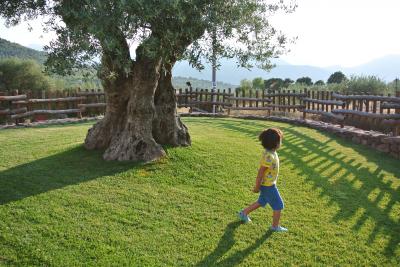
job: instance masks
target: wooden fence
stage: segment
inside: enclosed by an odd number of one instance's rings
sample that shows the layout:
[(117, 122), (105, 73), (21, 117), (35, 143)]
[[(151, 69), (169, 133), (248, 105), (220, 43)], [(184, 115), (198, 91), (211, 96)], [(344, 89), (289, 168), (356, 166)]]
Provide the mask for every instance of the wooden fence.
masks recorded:
[(59, 118), (63, 118), (67, 117), (67, 114), (77, 117), (88, 116), (92, 116), (104, 113), (105, 107), (106, 106), (104, 92), (97, 90), (75, 91), (36, 92), (21, 92), (15, 91), (10, 95), (0, 95), (0, 122), (14, 122), (18, 124), (22, 119), (29, 118), (33, 120), (46, 120), (54, 117)]
[[(368, 95), (347, 95), (325, 91), (310, 91), (306, 89), (297, 92), (286, 90), (276, 91), (266, 90), (234, 91), (230, 89), (213, 91), (200, 89), (180, 89), (176, 91), (177, 107), (189, 108), (189, 112), (195, 111), (227, 113), (247, 111), (248, 112), (261, 112), (268, 116), (272, 114), (298, 116), (304, 119), (311, 115), (313, 119), (337, 123), (342, 125), (349, 125), (368, 130), (375, 130), (385, 132), (391, 132), (395, 135), (399, 135), (400, 123), (400, 92), (396, 96)], [(44, 120), (54, 117), (62, 118), (68, 115), (78, 117), (104, 114), (106, 103), (104, 92), (97, 90), (86, 91), (64, 92), (29, 92), (15, 93), (8, 95), (0, 95), (0, 121), (13, 122), (17, 123), (26, 118), (30, 118), (34, 120)]]
[(309, 113), (314, 119), (337, 123), (342, 125), (349, 125), (368, 130), (375, 130), (385, 132), (393, 132), (394, 135), (399, 135), (400, 123), (400, 92), (395, 96), (369, 95), (365, 94), (361, 95), (345, 95), (327, 91), (310, 91), (306, 89), (299, 92), (286, 90), (277, 91), (265, 90), (253, 91), (251, 90), (246, 92), (237, 90), (233, 93), (231, 89), (213, 92), (206, 90), (193, 90), (187, 89), (184, 91), (179, 89), (176, 93), (178, 102), (178, 107), (187, 107), (191, 110), (210, 111), (212, 105), (216, 105), (218, 110), (223, 112), (227, 111), (228, 115), (233, 111), (265, 111), (267, 116), (273, 113), (279, 113), (284, 115), (290, 113), (295, 113), (305, 119)]

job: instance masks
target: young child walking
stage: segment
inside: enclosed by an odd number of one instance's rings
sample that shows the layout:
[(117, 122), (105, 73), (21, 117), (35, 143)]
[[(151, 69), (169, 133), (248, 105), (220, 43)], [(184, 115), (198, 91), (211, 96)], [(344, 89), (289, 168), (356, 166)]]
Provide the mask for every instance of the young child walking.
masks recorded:
[(258, 173), (253, 191), (255, 193), (259, 193), (259, 197), (257, 201), (242, 210), (238, 214), (239, 218), (245, 223), (252, 221), (247, 214), (261, 207), (265, 207), (266, 203), (270, 205), (273, 211), (273, 219), (271, 229), (273, 231), (288, 231), (287, 229), (279, 225), (281, 210), (285, 207), (276, 185), (278, 177), (279, 167), (279, 159), (276, 151), (280, 148), (283, 136), (282, 132), (278, 129), (274, 128), (264, 130), (259, 136), (262, 145), (265, 149), (262, 156)]

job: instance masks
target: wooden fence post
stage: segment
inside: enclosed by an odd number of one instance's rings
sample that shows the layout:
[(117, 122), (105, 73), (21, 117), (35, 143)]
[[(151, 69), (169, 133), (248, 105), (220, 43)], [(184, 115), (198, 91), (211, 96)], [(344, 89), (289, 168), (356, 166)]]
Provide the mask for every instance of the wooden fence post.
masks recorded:
[[(275, 89), (271, 90), (273, 91), (270, 91), (273, 96), (272, 97), (272, 104), (276, 104)], [(274, 105), (273, 107), (273, 111), (277, 110), (276, 109)]]
[[(242, 107), (245, 107), (246, 105), (246, 101), (244, 100), (242, 100)], [(245, 98), (246, 97), (245, 92), (243, 89), (242, 93), (242, 97)]]
[[(193, 94), (194, 94), (192, 86), (189, 87), (189, 91), (191, 102), (192, 102), (194, 101), (192, 101), (193, 99)], [(194, 103), (191, 103), (190, 107), (189, 108), (189, 113), (192, 113), (193, 112), (192, 107), (193, 107), (192, 104)], [(196, 97), (195, 101), (197, 101), (197, 95), (196, 93)], [(196, 91), (197, 93), (197, 88)]]
[(258, 102), (259, 96), (259, 91), (257, 88), (256, 93), (256, 97), (255, 106), (258, 107), (259, 105), (259, 100)]
[[(396, 124), (398, 125), (395, 125), (393, 133), (394, 136), (396, 136), (400, 135), (400, 125)], [(395, 114), (400, 114), (400, 109), (395, 109)], [(396, 97), (399, 97), (400, 99), (400, 91), (397, 91), (396, 93)]]
[[(82, 109), (84, 112), (84, 109), (80, 108), (79, 104), (80, 106), (80, 104), (84, 104), (81, 98), (80, 100), (79, 98), (77, 108), (81, 109), (80, 110), (80, 112), (78, 114), (78, 118), (81, 119), (82, 119)], [(74, 95), (76, 95), (77, 97), (79, 96), (76, 92)], [(86, 100), (86, 97), (85, 98)]]
[[(12, 110), (12, 101), (9, 101), (9, 109)], [(15, 124), (18, 125), (20, 120), (22, 119), (15, 119)], [(14, 95), (18, 95), (18, 89), (14, 91), (13, 94)], [(19, 108), (19, 104), (17, 104), (16, 106), (17, 110)]]
[[(230, 107), (231, 107), (229, 104), (228, 108), (228, 116), (230, 116), (230, 109), (231, 111)], [(228, 88), (229, 97), (231, 97), (231, 88)], [(228, 103), (231, 104), (231, 101), (228, 101)]]
[[(309, 106), (309, 101), (306, 105), (305, 103), (302, 98), (301, 98), (299, 102), (299, 104), (303, 105), (303, 120), (307, 119), (306, 118), (306, 114), (305, 109), (307, 109), (308, 104)], [(305, 89), (304, 87), (304, 93), (306, 96), (307, 97), (309, 96), (309, 92), (306, 87)]]

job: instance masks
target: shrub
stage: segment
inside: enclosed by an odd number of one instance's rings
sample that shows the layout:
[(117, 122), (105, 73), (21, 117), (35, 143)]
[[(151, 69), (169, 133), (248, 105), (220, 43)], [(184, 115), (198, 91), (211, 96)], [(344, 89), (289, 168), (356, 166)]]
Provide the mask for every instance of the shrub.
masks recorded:
[(349, 80), (346, 82), (345, 91), (351, 93), (366, 93), (379, 94), (383, 94), (388, 92), (388, 89), (386, 83), (376, 76), (371, 75), (369, 76), (351, 76)]
[(347, 80), (347, 77), (340, 71), (336, 71), (338, 72), (335, 72), (331, 75), (330, 76), (327, 81), (328, 84), (330, 84), (334, 83), (339, 84)]
[(309, 86), (313, 84), (312, 79), (309, 77), (300, 77), (302, 78), (298, 78), (296, 81), (296, 83), (308, 85)]
[(39, 64), (32, 60), (22, 60), (15, 58), (10, 58), (6, 59), (0, 60), (0, 90), (33, 90), (31, 91), (40, 90), (50, 90), (52, 87), (51, 83), (48, 77), (43, 73), (41, 68)]

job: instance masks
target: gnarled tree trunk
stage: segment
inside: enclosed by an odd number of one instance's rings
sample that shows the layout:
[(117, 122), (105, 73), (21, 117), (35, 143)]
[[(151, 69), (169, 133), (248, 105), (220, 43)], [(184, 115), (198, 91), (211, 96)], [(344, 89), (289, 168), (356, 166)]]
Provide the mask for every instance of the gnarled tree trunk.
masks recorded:
[(189, 146), (191, 142), (190, 136), (187, 128), (181, 120), (177, 112), (175, 91), (172, 85), (172, 64), (164, 64), (164, 67), (161, 72), (154, 98), (155, 110), (155, 116), (153, 120), (153, 138), (159, 143), (164, 145), (179, 146)]
[[(106, 95), (106, 112), (104, 118), (90, 129), (85, 140), (85, 148), (90, 149), (104, 149), (103, 159), (109, 160), (152, 161), (164, 156), (165, 152), (161, 145), (183, 146), (190, 145), (190, 137), (186, 128), (177, 115), (175, 93), (172, 84), (172, 64), (165, 64), (162, 69), (161, 57), (147, 56), (145, 45), (137, 47), (135, 63), (130, 59), (129, 48), (123, 34), (117, 34), (114, 43), (120, 48), (108, 51), (107, 40), (102, 43), (104, 50), (102, 60), (102, 70), (100, 75)], [(118, 29), (114, 30), (118, 33)]]
[(160, 60), (143, 59), (134, 63), (131, 74), (125, 77), (123, 73), (118, 73), (115, 77), (104, 82), (104, 87), (107, 101), (106, 114), (103, 120), (99, 122), (90, 129), (85, 140), (85, 147), (88, 149), (106, 149), (103, 158), (107, 160), (112, 160), (150, 161), (158, 159), (166, 154), (163, 149), (154, 139), (152, 133), (152, 124), (155, 112), (154, 103), (154, 94), (159, 80)]

